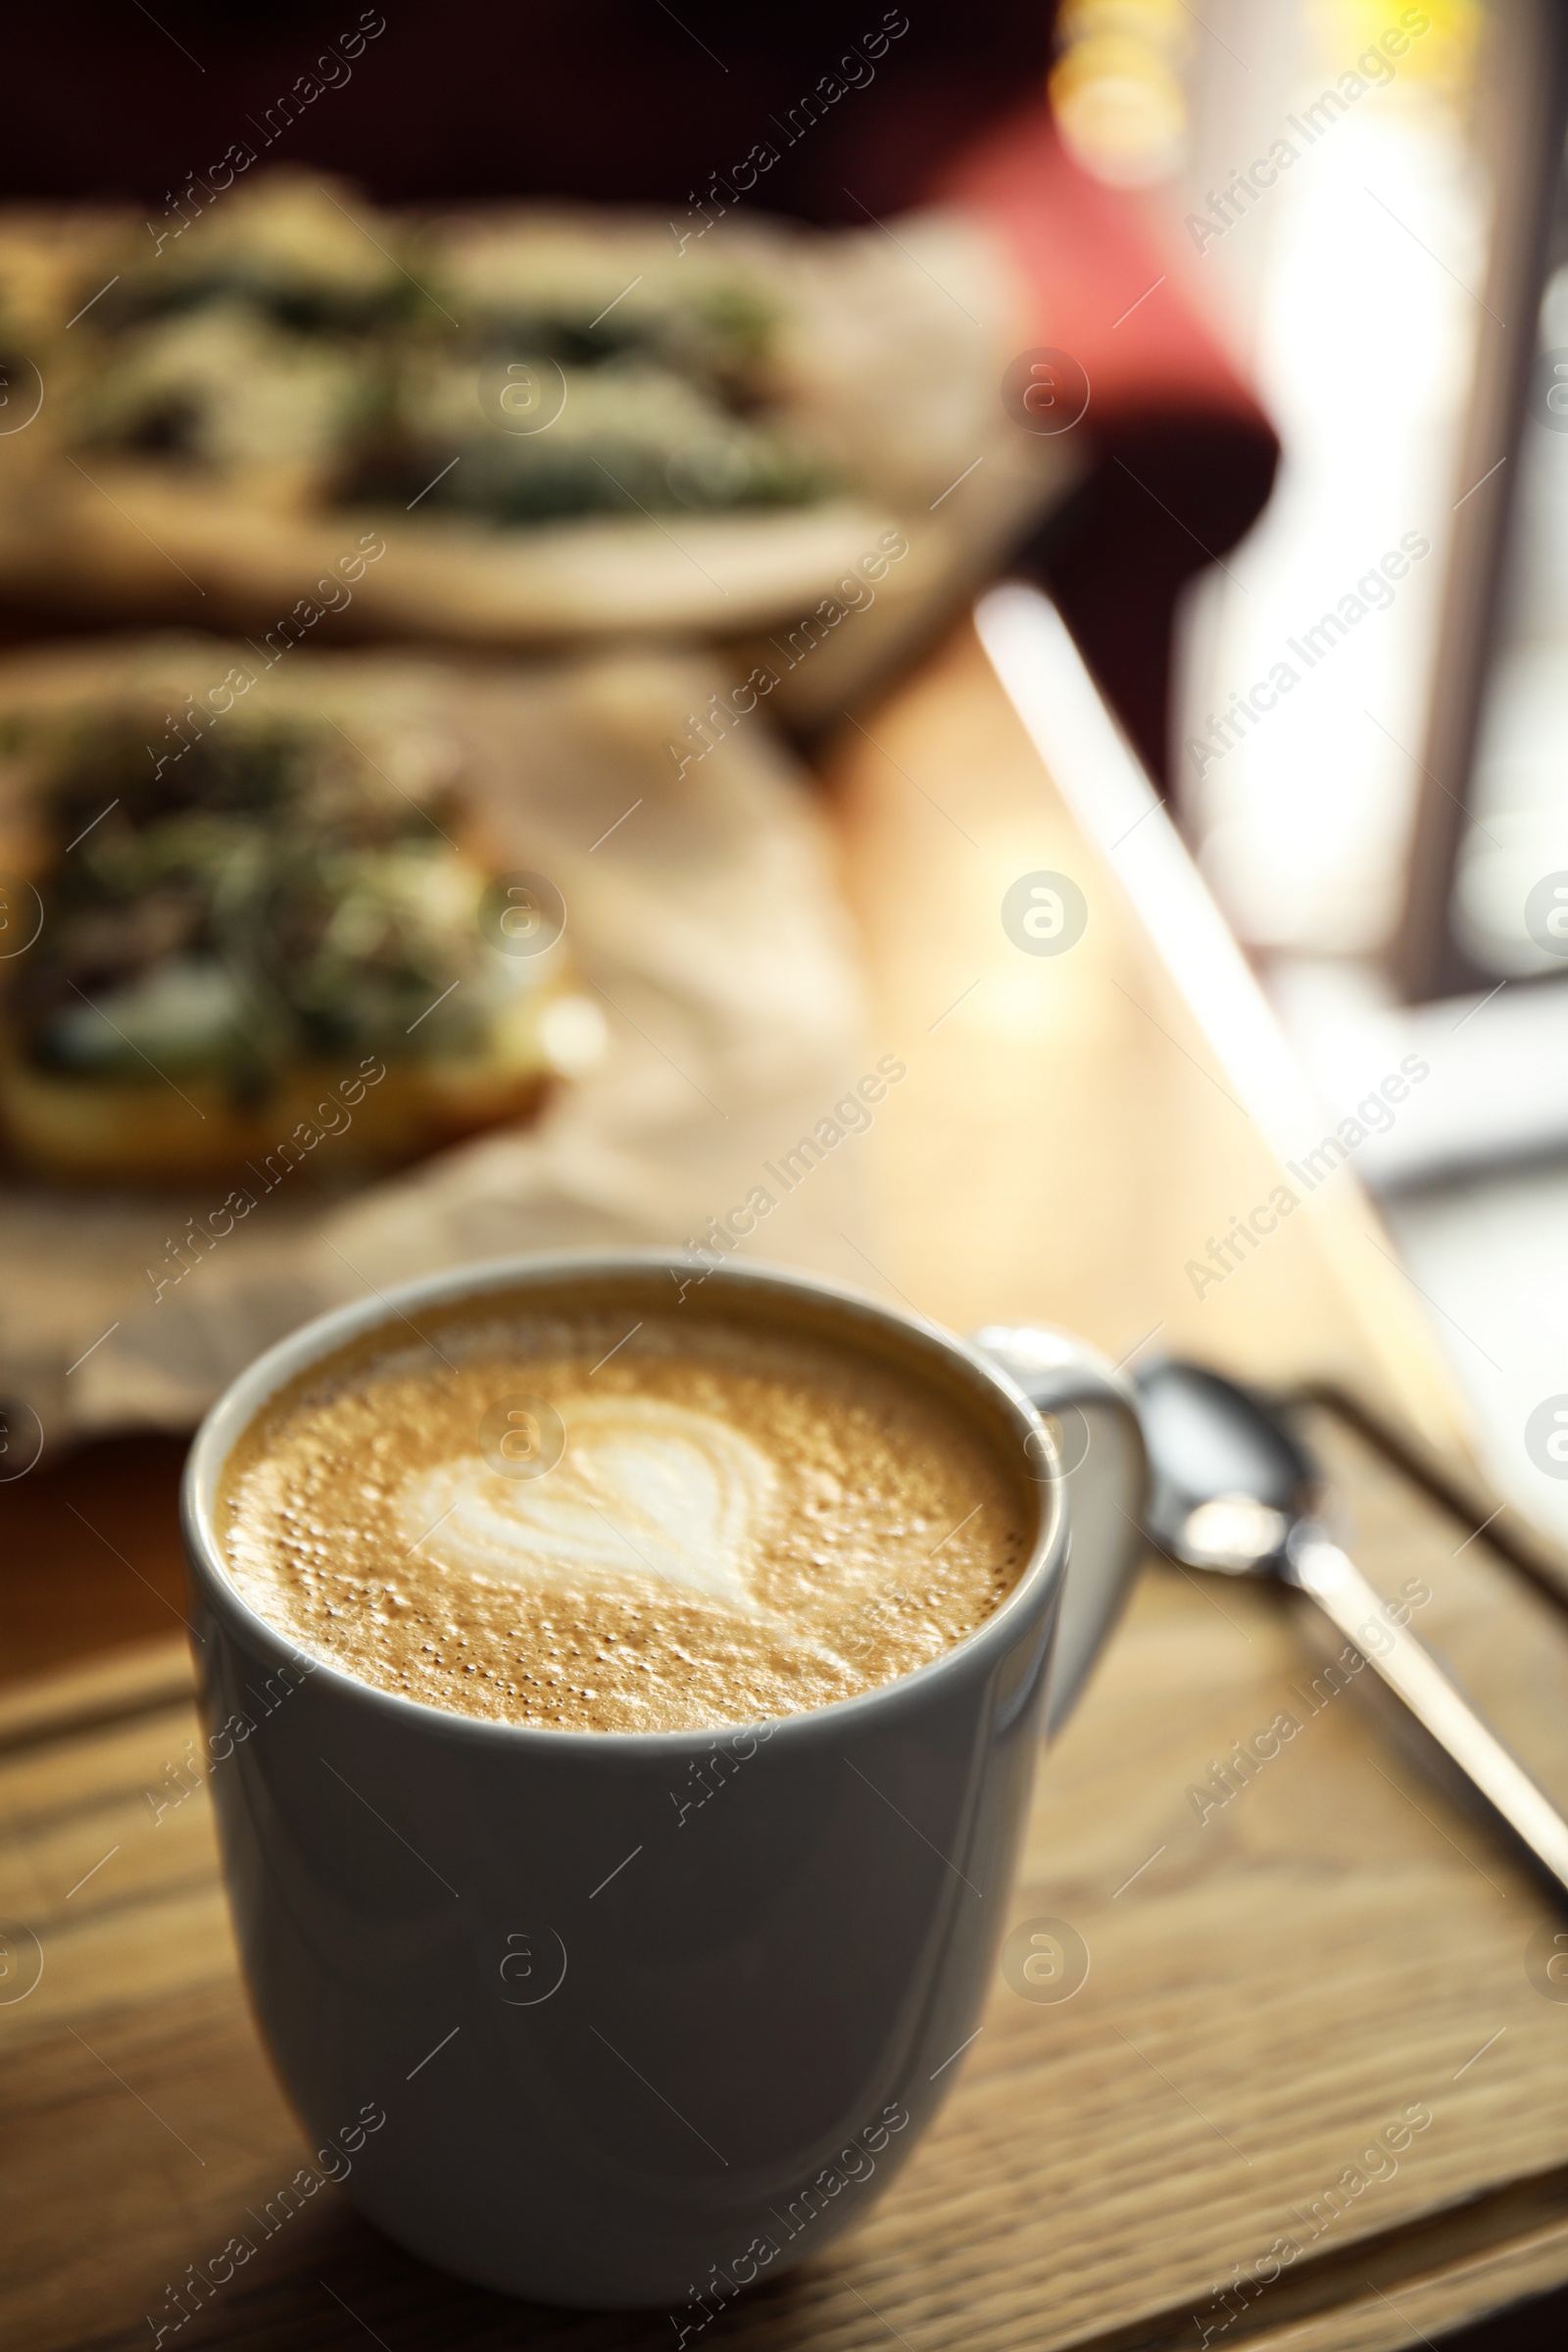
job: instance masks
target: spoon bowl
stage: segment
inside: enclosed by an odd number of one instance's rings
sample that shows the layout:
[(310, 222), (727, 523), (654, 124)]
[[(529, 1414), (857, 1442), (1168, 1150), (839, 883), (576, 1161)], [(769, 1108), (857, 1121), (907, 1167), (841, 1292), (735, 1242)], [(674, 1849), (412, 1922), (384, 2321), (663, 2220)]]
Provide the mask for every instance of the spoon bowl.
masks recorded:
[(1162, 1358), (1135, 1376), (1151, 1461), (1151, 1487), (1146, 1515), (1150, 1531), (1168, 1551), (1188, 1565), (1238, 1575), (1285, 1574), (1286, 1548), (1292, 1526), (1316, 1517), (1323, 1498), (1322, 1481), (1313, 1463), (1278, 1415), (1243, 1388), (1196, 1364)]

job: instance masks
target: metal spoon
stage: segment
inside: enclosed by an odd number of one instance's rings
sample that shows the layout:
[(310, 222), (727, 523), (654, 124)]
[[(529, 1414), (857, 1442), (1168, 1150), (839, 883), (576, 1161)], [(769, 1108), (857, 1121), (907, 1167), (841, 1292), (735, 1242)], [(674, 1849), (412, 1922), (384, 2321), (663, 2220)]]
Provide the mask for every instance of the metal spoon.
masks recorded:
[(1246, 1391), (1212, 1372), (1180, 1361), (1161, 1361), (1136, 1374), (1152, 1473), (1146, 1524), (1156, 1543), (1184, 1564), (1235, 1575), (1272, 1576), (1309, 1594), (1502, 1817), (1562, 1893), (1568, 1894), (1568, 1822), (1460, 1694), (1429, 1651), (1386, 1611), (1382, 1597), (1329, 1535), (1320, 1517), (1326, 1490), (1320, 1469), (1278, 1415)]

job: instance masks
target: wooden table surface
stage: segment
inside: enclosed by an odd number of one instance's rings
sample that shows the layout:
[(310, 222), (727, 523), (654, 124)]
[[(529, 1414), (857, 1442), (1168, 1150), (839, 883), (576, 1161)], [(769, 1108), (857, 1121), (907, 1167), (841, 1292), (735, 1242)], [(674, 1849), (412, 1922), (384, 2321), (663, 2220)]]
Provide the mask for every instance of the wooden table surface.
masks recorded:
[[(1568, 2022), (1535, 1946), (1550, 1915), (1487, 1828), (1455, 1809), (1359, 1681), (1330, 1701), (1312, 1686), (1333, 1644), (1283, 1596), (1152, 1566), (1076, 1719), (1042, 1770), (1013, 1920), (1065, 1919), (1088, 1944), (1090, 1977), (1070, 2002), (1036, 2004), (1001, 1980), (946, 2108), (891, 2196), (820, 2259), (712, 2324), (714, 2344), (863, 2346), (1389, 2345), (1415, 2341), (1568, 2276)], [(1466, 1489), (1461, 1420), (1422, 1319), (1390, 1267), (1377, 1221), (1347, 1169), (1220, 1288), (1195, 1298), (1186, 1262), (1278, 1178), (1118, 893), (1069, 824), (966, 630), (889, 705), (849, 731), (830, 786), (876, 995), (876, 1043), (910, 1064), (870, 1137), (871, 1215), (856, 1241), (888, 1290), (958, 1326), (1036, 1315), (1072, 1324), (1120, 1357), (1150, 1338), (1274, 1379), (1338, 1381), (1406, 1427), (1461, 1483), (1455, 1513), (1326, 1410), (1311, 1425), (1353, 1513), (1359, 1558), (1383, 1590), (1430, 1589), (1417, 1616), (1548, 1788), (1568, 1798), (1568, 1620), (1475, 1527), (1490, 1505)], [(546, 2314), (465, 2289), (388, 2247), (328, 2185), (270, 2242), (249, 2222), (305, 2158), (244, 2009), (216, 1866), (206, 1789), (162, 1812), (193, 1736), (172, 1508), (177, 1446), (122, 1440), (1, 1492), (0, 1735), (0, 2330), (32, 2351), (149, 2342), (172, 2312), (166, 2290), (239, 2230), (259, 2251), (173, 2342), (275, 2346), (639, 2345), (673, 2340), (665, 2318)], [(1091, 902), (1091, 927), (1070, 956), (1023, 957), (997, 920), (1006, 884), (1039, 867), (1073, 873)], [(1191, 1793), (1285, 1709), (1299, 1732), (1223, 1806)]]

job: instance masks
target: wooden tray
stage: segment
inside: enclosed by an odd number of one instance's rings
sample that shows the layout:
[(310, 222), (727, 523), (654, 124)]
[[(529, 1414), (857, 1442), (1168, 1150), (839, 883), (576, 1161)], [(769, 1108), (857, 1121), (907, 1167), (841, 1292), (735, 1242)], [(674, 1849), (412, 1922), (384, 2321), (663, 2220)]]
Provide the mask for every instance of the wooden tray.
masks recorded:
[[(820, 2258), (726, 2311), (686, 2341), (752, 2347), (1009, 2347), (1381, 2346), (1410, 2342), (1568, 2277), (1568, 2013), (1527, 1974), (1527, 1947), (1552, 1915), (1489, 1829), (1455, 1808), (1406, 1753), (1362, 1675), (1326, 1677), (1337, 1642), (1289, 1596), (1152, 1564), (1077, 1719), (1043, 1768), (1010, 1925), (1048, 1916), (1076, 1927), (1091, 1954), (1088, 1980), (1069, 2001), (1031, 2001), (1001, 1978), (944, 2112), (887, 2200)], [(0, 1984), (1, 2334), (31, 2352), (166, 2343), (306, 2347), (665, 2346), (677, 2341), (669, 2317), (544, 2312), (466, 2288), (389, 2246), (325, 2183), (282, 2225), (266, 2209), (310, 2158), (260, 2049), (236, 1973), (181, 1648), (166, 1644), (15, 1690), (0, 1702), (0, 1918), (12, 1924)], [(1431, 1590), (1413, 1614), (1549, 1788), (1568, 1797), (1568, 1617), (1456, 1514), (1331, 1404), (1306, 1414), (1351, 1514), (1358, 1557), (1382, 1591)], [(1299, 1729), (1218, 1804), (1212, 1771), (1286, 1711)], [(202, 2304), (188, 2282), (236, 2237), (255, 2250)]]

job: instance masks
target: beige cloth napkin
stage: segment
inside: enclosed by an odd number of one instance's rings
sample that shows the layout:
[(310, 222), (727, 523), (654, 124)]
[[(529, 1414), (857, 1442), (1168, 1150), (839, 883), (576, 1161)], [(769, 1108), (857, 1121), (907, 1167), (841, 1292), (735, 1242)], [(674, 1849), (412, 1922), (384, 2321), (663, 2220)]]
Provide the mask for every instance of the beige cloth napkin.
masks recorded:
[[(577, 969), (608, 1024), (602, 1064), (559, 1093), (536, 1125), (493, 1133), (397, 1175), (334, 1197), (297, 1174), (158, 1294), (147, 1268), (169, 1274), (169, 1245), (222, 1200), (220, 1183), (183, 1197), (121, 1196), (0, 1183), (0, 1396), (11, 1407), (18, 1451), (35, 1414), (51, 1450), (76, 1435), (141, 1426), (185, 1429), (256, 1351), (317, 1312), (430, 1270), (517, 1251), (604, 1243), (687, 1242), (723, 1255), (732, 1245), (710, 1225), (758, 1193), (750, 1251), (853, 1277), (865, 1270), (842, 1231), (852, 1220), (859, 1119), (833, 1121), (832, 1109), (866, 1073), (856, 959), (809, 780), (770, 734), (760, 710), (680, 774), (666, 747), (722, 681), (705, 659), (632, 653), (541, 668), (295, 650), (253, 692), (306, 707), (364, 695), (460, 738), (473, 788), (503, 858), (549, 876), (564, 896)], [(171, 712), (228, 667), (229, 648), (186, 638), (58, 649), (0, 666), (0, 713), (79, 700), (132, 678), (167, 689)], [(806, 1173), (779, 1181), (782, 1156), (810, 1133), (822, 1138)]]

